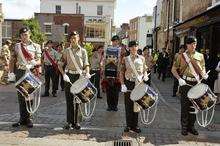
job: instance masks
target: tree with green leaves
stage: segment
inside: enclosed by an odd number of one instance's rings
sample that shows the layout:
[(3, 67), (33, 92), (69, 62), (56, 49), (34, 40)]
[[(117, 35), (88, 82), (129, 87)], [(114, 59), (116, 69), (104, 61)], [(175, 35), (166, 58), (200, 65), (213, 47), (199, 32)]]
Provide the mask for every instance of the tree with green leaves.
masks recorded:
[(30, 27), (31, 35), (31, 40), (39, 44), (42, 44), (46, 39), (46, 37), (44, 33), (42, 31), (41, 33), (40, 25), (37, 19), (33, 18), (27, 20), (23, 20), (23, 25), (28, 27), (29, 29)]
[(91, 57), (93, 52), (92, 52), (94, 48), (95, 47), (91, 44), (93, 43), (87, 43), (89, 42), (85, 43), (84, 43), (83, 47), (87, 50), (87, 52), (89, 60), (90, 60)]

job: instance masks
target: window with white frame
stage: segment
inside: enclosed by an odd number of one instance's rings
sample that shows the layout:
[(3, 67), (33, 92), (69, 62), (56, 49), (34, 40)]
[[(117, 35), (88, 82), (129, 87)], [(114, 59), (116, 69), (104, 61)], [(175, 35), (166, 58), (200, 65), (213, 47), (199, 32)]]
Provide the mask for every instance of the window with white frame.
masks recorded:
[(52, 34), (52, 23), (44, 23), (45, 33), (45, 34), (50, 35)]
[(102, 5), (98, 5), (97, 8), (97, 15), (103, 15), (103, 6)]
[(55, 9), (56, 14), (61, 14), (61, 5), (57, 5), (56, 4)]
[(64, 23), (63, 25), (64, 29), (64, 35), (68, 35), (69, 25), (68, 23)]
[(2, 38), (8, 38), (8, 39), (12, 37), (12, 29), (11, 22), (5, 21), (4, 23), (3, 21), (2, 28)]
[(105, 28), (104, 27), (90, 26), (86, 26), (86, 30), (85, 37), (88, 38), (105, 38)]

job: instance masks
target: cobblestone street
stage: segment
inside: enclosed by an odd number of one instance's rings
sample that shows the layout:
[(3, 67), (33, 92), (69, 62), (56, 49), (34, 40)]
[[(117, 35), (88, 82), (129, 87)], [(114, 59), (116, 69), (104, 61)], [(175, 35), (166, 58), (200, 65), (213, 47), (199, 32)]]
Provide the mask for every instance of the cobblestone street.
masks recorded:
[(64, 92), (59, 91), (58, 97), (53, 97), (41, 98), (41, 104), (37, 113), (34, 117), (34, 123), (36, 123), (32, 129), (20, 128), (12, 128), (11, 124), (19, 119), (17, 99), (13, 85), (4, 86), (0, 86), (0, 132), (0, 146), (6, 146), (10, 145), (17, 146), (56, 146), (77, 145), (75, 146), (84, 145), (82, 146), (91, 145), (96, 145), (113, 146), (117, 141), (122, 142), (131, 142), (133, 146), (140, 145), (199, 145), (203, 146), (220, 145), (220, 106), (216, 106), (216, 111), (213, 123), (207, 128), (198, 127), (200, 134), (199, 136), (194, 136), (190, 134), (185, 137), (181, 136), (180, 131), (180, 103), (178, 97), (172, 97), (172, 79), (168, 78), (165, 82), (159, 81), (153, 73), (152, 80), (152, 86), (159, 91), (160, 96), (157, 114), (155, 120), (151, 125), (147, 126), (140, 124), (142, 131), (141, 135), (132, 133), (127, 134), (123, 134), (123, 129), (125, 125), (124, 100), (122, 94), (120, 97), (119, 108), (119, 112), (106, 112), (106, 96), (102, 99), (97, 99), (97, 106), (93, 117), (88, 121), (83, 121), (81, 125), (83, 130), (77, 131), (73, 130), (67, 131), (60, 128), (65, 124), (66, 118), (65, 114), (66, 110)]

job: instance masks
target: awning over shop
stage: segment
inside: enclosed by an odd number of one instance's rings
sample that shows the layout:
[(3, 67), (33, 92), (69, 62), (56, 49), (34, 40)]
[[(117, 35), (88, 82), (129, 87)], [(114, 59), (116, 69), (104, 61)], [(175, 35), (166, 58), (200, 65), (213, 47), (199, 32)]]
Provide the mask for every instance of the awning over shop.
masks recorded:
[(220, 5), (218, 5), (200, 14), (189, 19), (174, 26), (175, 30), (179, 31), (183, 31), (190, 28), (199, 27), (206, 25), (212, 24), (216, 22), (220, 22)]

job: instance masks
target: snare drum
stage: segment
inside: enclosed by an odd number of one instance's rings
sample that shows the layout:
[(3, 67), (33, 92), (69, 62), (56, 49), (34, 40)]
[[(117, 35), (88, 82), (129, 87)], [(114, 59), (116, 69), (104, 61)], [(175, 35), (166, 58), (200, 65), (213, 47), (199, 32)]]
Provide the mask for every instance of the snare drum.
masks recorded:
[(26, 74), (15, 83), (15, 86), (18, 92), (19, 91), (22, 95), (23, 96), (24, 96), (26, 100), (32, 100), (30, 99), (34, 97), (30, 96), (32, 97), (29, 96), (35, 92), (35, 91), (41, 87), (42, 82), (30, 72), (27, 72)]
[(96, 98), (97, 93), (97, 89), (94, 86), (90, 81), (89, 79), (85, 78), (81, 77), (83, 78), (79, 78), (76, 82), (75, 81), (72, 85), (70, 89), (71, 93), (75, 95), (82, 103), (86, 103), (91, 101), (95, 96)]
[(188, 91), (187, 95), (189, 99), (193, 104), (196, 108), (196, 109), (200, 111), (207, 110), (213, 107), (216, 102), (216, 97), (207, 84), (201, 83), (199, 84), (198, 84), (194, 86)]
[(141, 83), (135, 87), (132, 91), (130, 97), (131, 100), (136, 102), (143, 108), (141, 109), (145, 109), (143, 110), (153, 107), (156, 102), (158, 99), (158, 95), (151, 87), (144, 83)]

